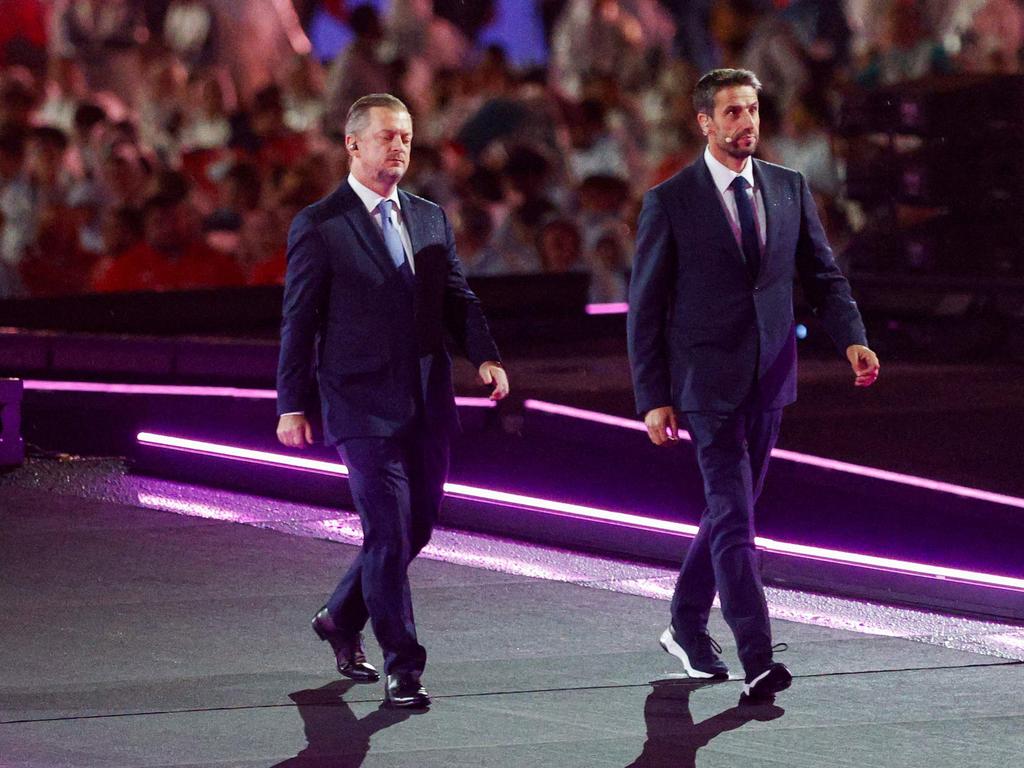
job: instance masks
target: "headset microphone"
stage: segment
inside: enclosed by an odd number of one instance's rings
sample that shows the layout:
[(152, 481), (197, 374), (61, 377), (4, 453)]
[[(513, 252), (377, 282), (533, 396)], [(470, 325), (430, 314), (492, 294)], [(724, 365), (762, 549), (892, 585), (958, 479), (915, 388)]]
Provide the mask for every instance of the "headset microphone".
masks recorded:
[(733, 142), (733, 138), (730, 136), (726, 136), (723, 140), (727, 143), (731, 143)]

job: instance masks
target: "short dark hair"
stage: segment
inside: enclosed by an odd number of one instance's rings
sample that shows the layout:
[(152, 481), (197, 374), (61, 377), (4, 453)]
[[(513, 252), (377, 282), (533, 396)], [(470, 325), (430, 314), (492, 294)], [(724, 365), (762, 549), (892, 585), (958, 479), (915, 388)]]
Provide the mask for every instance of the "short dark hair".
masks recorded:
[(692, 99), (695, 110), (698, 114), (714, 115), (714, 100), (717, 93), (720, 89), (736, 86), (749, 86), (754, 88), (757, 93), (761, 93), (762, 85), (755, 73), (749, 70), (741, 69), (722, 68), (712, 70), (703, 75), (695, 86)]
[(409, 112), (407, 106), (399, 99), (391, 94), (383, 93), (376, 93), (363, 96), (356, 100), (349, 109), (345, 124), (345, 135), (356, 135), (368, 126), (370, 110), (374, 107), (382, 107), (398, 112)]

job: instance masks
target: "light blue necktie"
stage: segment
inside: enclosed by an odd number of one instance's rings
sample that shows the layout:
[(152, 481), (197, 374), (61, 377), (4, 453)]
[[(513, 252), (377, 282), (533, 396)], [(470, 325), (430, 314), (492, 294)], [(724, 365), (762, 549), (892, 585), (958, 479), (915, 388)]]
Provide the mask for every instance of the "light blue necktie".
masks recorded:
[(405, 250), (399, 233), (391, 218), (391, 212), (394, 204), (392, 200), (384, 199), (379, 204), (383, 237), (390, 257), (396, 268), (401, 269), (407, 262)]

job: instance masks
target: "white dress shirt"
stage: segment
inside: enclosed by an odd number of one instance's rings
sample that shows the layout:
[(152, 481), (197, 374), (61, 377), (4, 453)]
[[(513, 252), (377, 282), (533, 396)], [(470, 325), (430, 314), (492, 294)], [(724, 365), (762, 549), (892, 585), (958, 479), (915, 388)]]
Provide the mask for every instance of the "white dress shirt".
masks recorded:
[[(379, 207), (380, 202), (385, 198), (361, 183), (350, 173), (348, 177), (348, 182), (362, 202), (378, 227), (382, 227), (381, 214)], [(391, 220), (400, 236), (410, 268), (415, 274), (415, 266), (411, 241), (407, 228), (404, 223), (404, 218), (401, 213), (401, 207), (396, 188), (388, 199), (393, 202)]]
[(748, 158), (741, 172), (737, 173), (718, 161), (707, 147), (704, 154), (704, 160), (711, 174), (737, 243), (742, 253), (742, 237), (736, 204), (734, 190), (729, 187), (737, 176), (743, 176), (749, 184), (747, 195), (753, 194), (755, 223), (762, 252), (766, 241), (766, 216), (763, 196), (759, 187), (755, 185), (752, 160)]

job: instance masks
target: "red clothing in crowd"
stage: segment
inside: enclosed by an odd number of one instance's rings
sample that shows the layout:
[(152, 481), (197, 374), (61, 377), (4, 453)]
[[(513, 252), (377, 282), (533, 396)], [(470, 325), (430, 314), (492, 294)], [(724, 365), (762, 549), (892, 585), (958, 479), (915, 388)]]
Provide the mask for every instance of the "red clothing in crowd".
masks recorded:
[(0, 0), (0, 67), (8, 64), (7, 58), (12, 52), (10, 46), (15, 45), (19, 39), (25, 43), (41, 51), (45, 51), (47, 43), (47, 13), (43, 4), (38, 0)]
[(268, 258), (253, 265), (248, 278), (248, 285), (283, 285), (286, 271), (286, 249), (283, 245), (278, 251)]
[(134, 245), (106, 264), (101, 265), (93, 279), (93, 290), (100, 292), (143, 291), (149, 290), (167, 291), (244, 285), (245, 281), (241, 269), (231, 256), (211, 248), (201, 241), (196, 241), (188, 246), (182, 256), (176, 258), (165, 255), (144, 242)]

